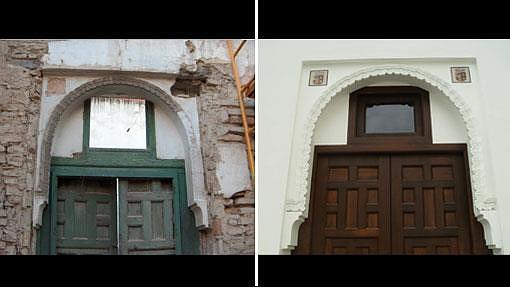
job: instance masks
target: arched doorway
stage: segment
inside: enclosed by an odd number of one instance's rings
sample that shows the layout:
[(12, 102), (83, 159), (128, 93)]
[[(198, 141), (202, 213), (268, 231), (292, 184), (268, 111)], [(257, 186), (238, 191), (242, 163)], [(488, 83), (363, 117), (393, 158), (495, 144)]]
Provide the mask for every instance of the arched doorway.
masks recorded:
[[(199, 252), (198, 228), (208, 227), (207, 214), (204, 192), (201, 156), (188, 116), (172, 97), (154, 85), (142, 80), (120, 76), (113, 76), (87, 82), (62, 98), (52, 111), (47, 121), (39, 154), (38, 191), (34, 208), (34, 224), (40, 226), (38, 233), (37, 252), (43, 254), (195, 254)], [(59, 126), (73, 119), (67, 112), (82, 108), (82, 132), (75, 133), (66, 139), (78, 138), (79, 152), (63, 157), (54, 154), (55, 139), (59, 132)], [(172, 139), (179, 149), (179, 156), (175, 159), (160, 158), (156, 151), (157, 131), (157, 111), (173, 125)], [(169, 138), (159, 138), (160, 144)], [(60, 144), (68, 144), (61, 140)]]
[(429, 96), (427, 91), (417, 87), (407, 86), (386, 86), (382, 87), (364, 87), (349, 94), (349, 106), (347, 144), (338, 146), (315, 146), (312, 171), (310, 204), (307, 218), (299, 229), (298, 244), (293, 254), (485, 254), (489, 253), (483, 237), (483, 228), (475, 218), (470, 185), (467, 146), (463, 144), (432, 144)]

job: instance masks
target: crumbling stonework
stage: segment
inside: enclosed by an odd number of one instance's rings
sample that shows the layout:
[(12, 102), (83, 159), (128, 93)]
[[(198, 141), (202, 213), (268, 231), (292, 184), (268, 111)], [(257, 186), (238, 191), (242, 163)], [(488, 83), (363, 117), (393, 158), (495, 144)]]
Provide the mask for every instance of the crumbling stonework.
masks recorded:
[(36, 161), (37, 133), (42, 86), (41, 73), (42, 57), (47, 51), (47, 41), (0, 41), (0, 254), (32, 254), (32, 230), (31, 223), (32, 215), (33, 181)]
[[(255, 246), (255, 195), (251, 185), (246, 186), (244, 190), (238, 190), (231, 197), (226, 197), (219, 184), (217, 166), (220, 156), (218, 148), (218, 144), (244, 144), (244, 137), (240, 110), (230, 64), (218, 63), (217, 64), (198, 62), (199, 70), (206, 66), (208, 71), (206, 83), (201, 86), (200, 95), (198, 99), (203, 158), (205, 173), (206, 187), (209, 198), (209, 206), (211, 229), (202, 233), (202, 252), (209, 254), (254, 254)], [(252, 100), (247, 100), (246, 105), (249, 124), (254, 124), (254, 104)], [(248, 164), (240, 167), (239, 174), (232, 174), (233, 177), (240, 176), (248, 171)]]
[[(173, 85), (166, 88), (175, 97), (196, 98), (200, 131), (200, 146), (203, 160), (205, 189), (207, 193), (208, 222), (210, 227), (201, 231), (201, 254), (253, 254), (255, 250), (255, 194), (249, 180), (248, 164), (241, 163), (246, 157), (242, 120), (230, 63), (226, 61), (212, 58), (197, 60), (191, 66), (184, 64)], [(48, 49), (46, 41), (0, 41), (0, 254), (35, 254), (35, 232), (32, 228), (35, 168), (42, 88), (41, 72), (42, 58)], [(39, 181), (43, 192), (48, 192), (47, 178), (50, 159), (50, 148), (58, 119), (50, 116), (47, 128), (47, 138), (43, 137), (44, 131), (39, 135), (42, 139), (40, 150), (45, 151), (39, 160), (41, 169)], [(66, 95), (58, 106), (56, 114), (62, 114), (76, 95), (66, 93), (66, 77), (48, 77), (46, 89), (48, 95)], [(225, 169), (218, 163), (225, 162), (225, 154), (231, 150), (237, 152), (231, 156), (237, 160), (233, 174), (229, 168)], [(245, 103), (250, 126), (254, 124), (254, 99), (247, 99)], [(187, 47), (193, 54), (197, 48), (187, 43)], [(101, 79), (84, 86), (83, 89), (95, 84)], [(225, 183), (225, 178), (238, 181)], [(149, 101), (154, 99), (148, 96)]]

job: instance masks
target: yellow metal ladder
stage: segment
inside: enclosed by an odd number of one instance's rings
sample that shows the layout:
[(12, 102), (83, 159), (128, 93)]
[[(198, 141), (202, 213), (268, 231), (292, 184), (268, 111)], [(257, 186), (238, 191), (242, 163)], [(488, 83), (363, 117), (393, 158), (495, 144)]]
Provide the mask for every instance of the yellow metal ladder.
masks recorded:
[(244, 86), (242, 86), (239, 76), (239, 74), (236, 57), (239, 53), (245, 44), (247, 40), (242, 40), (238, 47), (234, 51), (232, 40), (227, 40), (227, 48), (232, 67), (232, 70), (235, 82), (240, 108), (244, 133), (244, 138), (247, 152), (249, 168), (251, 176), (252, 184), (254, 187), (255, 179), (255, 165), (254, 154), (252, 149), (252, 145), (251, 136), (255, 132), (255, 128), (250, 128), (247, 121), (247, 117), (246, 113), (244, 100), (246, 92), (253, 91), (255, 87), (255, 83), (254, 78), (248, 83)]

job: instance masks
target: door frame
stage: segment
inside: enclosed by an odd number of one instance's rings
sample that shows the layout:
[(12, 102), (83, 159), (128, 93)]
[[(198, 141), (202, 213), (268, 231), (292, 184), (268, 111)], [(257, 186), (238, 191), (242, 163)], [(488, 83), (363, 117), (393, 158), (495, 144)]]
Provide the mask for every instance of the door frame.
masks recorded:
[(173, 202), (176, 246), (176, 254), (199, 254), (198, 231), (190, 233), (182, 230), (190, 230), (183, 225), (190, 224), (194, 227), (194, 219), (188, 207), (186, 195), (186, 184), (184, 166), (184, 160), (165, 160), (167, 167), (103, 167), (59, 165), (55, 163), (51, 165), (50, 183), (49, 206), (44, 210), (42, 227), (38, 235), (37, 254), (56, 254), (56, 240), (57, 228), (56, 223), (58, 178), (70, 176), (104, 177), (137, 178), (171, 179), (174, 187), (174, 198)]
[[(313, 207), (316, 196), (315, 185), (318, 161), (319, 155), (347, 155), (360, 154), (364, 155), (389, 153), (396, 154), (412, 154), (443, 153), (458, 154), (462, 155), (465, 168), (468, 210), (469, 216), (469, 230), (473, 245), (485, 244), (482, 228), (482, 237), (480, 238), (475, 230), (474, 223), (478, 222), (474, 215), (473, 194), (472, 194), (467, 145), (468, 144), (415, 144), (403, 143), (401, 144), (381, 144), (377, 145), (363, 144), (329, 145), (316, 145), (314, 148), (313, 163), (311, 181), (310, 207)], [(300, 227), (305, 229), (298, 231), (298, 236), (305, 236), (307, 242), (311, 242), (313, 219), (313, 211), (308, 213), (308, 227), (303, 223)]]
[(185, 167), (185, 161), (181, 159), (158, 159), (156, 151), (156, 137), (154, 105), (151, 101), (146, 100), (146, 136), (147, 148), (143, 150), (133, 149), (105, 148), (90, 148), (89, 144), (90, 132), (90, 98), (83, 103), (84, 110), (83, 115), (83, 129), (82, 152), (73, 155), (74, 158), (51, 156), (48, 205), (43, 212), (42, 227), (37, 233), (36, 254), (56, 254), (56, 236), (57, 232), (56, 221), (56, 214), (58, 177), (71, 176), (142, 178), (167, 179), (173, 179), (175, 195), (173, 203), (175, 224), (176, 248), (176, 254), (199, 254), (199, 235), (196, 227), (194, 215), (188, 206)]

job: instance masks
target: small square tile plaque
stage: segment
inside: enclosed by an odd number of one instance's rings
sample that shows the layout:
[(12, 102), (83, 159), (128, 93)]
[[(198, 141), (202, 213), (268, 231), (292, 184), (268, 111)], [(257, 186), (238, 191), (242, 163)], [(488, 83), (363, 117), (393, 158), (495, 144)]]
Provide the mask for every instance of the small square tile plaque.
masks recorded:
[(328, 70), (312, 70), (311, 72), (310, 70), (309, 85), (310, 86), (323, 86), (327, 85), (328, 77)]
[(471, 83), (471, 80), (469, 67), (451, 67), (451, 72), (452, 82), (455, 83)]

